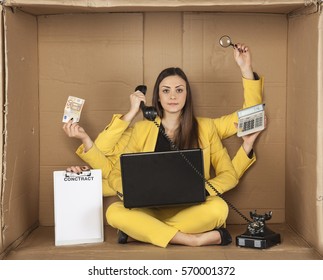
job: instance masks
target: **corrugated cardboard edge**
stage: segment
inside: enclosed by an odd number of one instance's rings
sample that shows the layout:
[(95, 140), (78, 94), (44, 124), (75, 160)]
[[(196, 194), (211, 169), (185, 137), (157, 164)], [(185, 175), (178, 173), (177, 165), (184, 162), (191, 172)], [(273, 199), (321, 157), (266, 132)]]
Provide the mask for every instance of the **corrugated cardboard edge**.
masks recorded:
[(323, 15), (321, 12), (319, 20), (318, 33), (319, 38), (318, 47), (318, 93), (318, 130), (317, 149), (318, 153), (317, 160), (317, 204), (316, 202), (317, 210), (317, 230), (318, 242), (317, 247), (321, 255), (323, 255), (323, 145), (322, 147), (323, 139), (323, 86), (323, 82), (322, 78), (323, 74), (323, 55), (322, 51), (323, 47)]
[[(1, 93), (0, 104), (1, 108), (3, 108), (3, 104), (4, 100), (3, 101), (4, 91), (4, 71), (3, 50), (3, 38), (4, 40), (3, 33), (3, 9), (1, 5), (0, 6), (0, 15), (1, 13), (0, 22), (0, 95)], [(4, 251), (3, 250), (3, 236), (2, 238), (3, 226), (3, 182), (2, 184), (3, 176), (3, 164), (4, 162), (2, 157), (0, 167), (0, 252)], [(4, 129), (4, 118), (3, 114), (0, 114), (0, 120), (1, 130), (3, 133)], [(0, 137), (0, 154), (3, 155), (3, 153), (4, 137)]]
[(166, 6), (170, 7), (187, 6), (200, 6), (223, 5), (231, 6), (238, 5), (238, 6), (245, 5), (281, 5), (288, 4), (286, 5), (297, 4), (304, 4), (304, 2), (311, 2), (311, 0), (303, 1), (305, 0), (269, 0), (265, 1), (261, 0), (246, 0), (242, 1), (238, 0), (233, 0), (229, 1), (223, 0), (202, 0), (198, 1), (194, 0), (184, 0), (180, 1), (166, 0), (161, 1), (141, 0), (134, 1), (122, 0), (109, 0), (111, 1), (93, 0), (92, 1), (86, 0), (71, 1), (61, 0), (41, 0), (43, 1), (35, 0), (8, 0), (4, 2), (8, 5), (16, 6), (27, 5), (40, 5), (71, 6), (94, 7), (108, 7), (125, 6), (123, 7), (132, 6), (150, 6), (161, 7)]
[(1, 230), (0, 228), (1, 234), (0, 240), (1, 242), (1, 248), (0, 252), (5, 251), (6, 247), (4, 243), (4, 234), (6, 229), (5, 222), (5, 204), (4, 200), (5, 194), (4, 196), (6, 181), (6, 162), (7, 130), (7, 106), (8, 78), (7, 74), (8, 66), (6, 62), (7, 61), (6, 52), (5, 53), (6, 47), (5, 30), (6, 26), (5, 19), (5, 10), (1, 5), (1, 72), (2, 70), (1, 77), (1, 106), (2, 110), (1, 121), (2, 126), (1, 149), (2, 154), (1, 163), (1, 194), (0, 192), (1, 197), (0, 222)]
[(26, 239), (31, 233), (33, 231), (37, 228), (39, 227), (39, 223), (37, 222), (28, 229), (28, 230), (24, 232), (22, 236), (21, 236), (12, 243), (7, 247), (1, 250), (0, 253), (0, 260), (6, 259), (4, 258), (13, 250), (18, 247), (21, 243), (25, 241)]
[(302, 7), (307, 3), (311, 3), (316, 0), (258, 0), (246, 0), (242, 1), (238, 0), (229, 1), (221, 0), (203, 0), (199, 1), (189, 0), (176, 1), (170, 0), (157, 1), (145, 0), (137, 0), (132, 1), (124, 0), (114, 0), (110, 1), (94, 0), (80, 0), (76, 1), (52, 0), (6, 0), (4, 2), (5, 6), (16, 7), (24, 11), (35, 15), (46, 14), (55, 14), (81, 12), (115, 12), (164, 11), (198, 11), (239, 12), (261, 12), (265, 11), (273, 13), (289, 13)]

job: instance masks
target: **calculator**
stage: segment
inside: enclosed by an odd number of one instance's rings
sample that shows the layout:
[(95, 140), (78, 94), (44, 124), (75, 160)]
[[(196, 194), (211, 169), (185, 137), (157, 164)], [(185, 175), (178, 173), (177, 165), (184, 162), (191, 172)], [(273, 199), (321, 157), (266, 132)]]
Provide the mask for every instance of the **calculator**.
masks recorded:
[(252, 106), (241, 110), (237, 112), (238, 114), (238, 129), (237, 136), (240, 137), (253, 133), (263, 130), (265, 126), (264, 125), (265, 117), (264, 110), (265, 104), (257, 104), (259, 105)]

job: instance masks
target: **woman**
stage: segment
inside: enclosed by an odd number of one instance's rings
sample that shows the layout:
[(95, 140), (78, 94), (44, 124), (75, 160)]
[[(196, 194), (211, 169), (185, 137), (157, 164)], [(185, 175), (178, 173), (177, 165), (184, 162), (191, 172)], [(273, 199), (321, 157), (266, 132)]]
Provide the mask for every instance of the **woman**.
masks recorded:
[[(132, 130), (130, 124), (139, 112), (139, 105), (141, 101), (146, 102), (145, 95), (138, 91), (130, 95), (131, 107), (128, 113), (124, 115), (116, 114), (112, 120), (100, 134), (94, 142), (90, 138), (79, 124), (70, 122), (64, 125), (63, 129), (68, 136), (79, 138), (83, 144), (77, 149), (76, 153), (80, 157), (93, 168), (97, 168), (102, 169), (103, 181), (103, 196), (110, 196), (116, 195), (115, 190), (110, 187), (108, 180), (109, 175), (115, 163), (126, 146), (129, 140)], [(242, 75), (242, 82), (244, 90), (244, 102), (243, 107), (248, 107), (262, 103), (262, 99), (263, 79), (260, 79), (253, 71), (252, 67), (250, 50), (245, 44), (237, 44), (233, 51), (235, 61), (239, 67)], [(255, 155), (252, 151), (254, 142), (258, 134), (243, 137), (243, 143), (232, 161), (239, 178), (243, 175), (246, 170), (253, 164), (256, 159)], [(235, 134), (237, 130), (234, 124), (237, 120), (237, 112), (213, 120), (220, 139), (224, 139)], [(67, 170), (79, 173), (82, 172), (82, 168), (87, 168), (89, 167), (71, 166)]]
[[(119, 119), (119, 116), (115, 116), (112, 121), (100, 135), (97, 140), (93, 143), (83, 129), (77, 124), (69, 123), (63, 126), (66, 134), (71, 137), (75, 137), (81, 139), (83, 143), (78, 150), (77, 154), (94, 168), (102, 168), (104, 176), (103, 181), (105, 182), (103, 189), (105, 195), (114, 195), (118, 190), (121, 195), (120, 186), (120, 182), (116, 183), (116, 173), (120, 175), (120, 171), (114, 172), (113, 180), (107, 182), (112, 168), (116, 166), (114, 163), (119, 156), (121, 152), (127, 144), (131, 135), (129, 124), (133, 118), (139, 111), (139, 105), (141, 101), (145, 101), (145, 97), (141, 92), (136, 92), (131, 95), (131, 102), (130, 119), (128, 113)], [(254, 75), (252, 71), (251, 60), (249, 50), (245, 45), (238, 44), (234, 50), (234, 57), (242, 73), (245, 98), (244, 106), (251, 106), (262, 102), (262, 94), (263, 80), (254, 80)], [(243, 137), (244, 141), (237, 154), (233, 160), (233, 164), (239, 179), (245, 171), (255, 160), (255, 156), (253, 152), (253, 145), (259, 133)], [(217, 119), (213, 119), (216, 130), (219, 134), (221, 139), (231, 136), (236, 132), (236, 128), (232, 126), (236, 119), (236, 113)], [(221, 241), (218, 240), (213, 243), (228, 244), (231, 240), (230, 235), (223, 229), (219, 229), (219, 233)], [(125, 234), (120, 234), (119, 242), (125, 242), (127, 237)], [(115, 143), (118, 143), (123, 148), (119, 151), (115, 150)], [(80, 167), (70, 167), (75, 172), (81, 172)], [(227, 188), (223, 188), (220, 192), (224, 192)], [(214, 237), (214, 232), (208, 235)], [(170, 243), (177, 243), (175, 239)], [(113, 189), (110, 184), (114, 184)], [(207, 237), (205, 235), (200, 237)]]
[[(179, 68), (167, 68), (161, 72), (156, 81), (153, 96), (153, 105), (157, 110), (158, 115), (156, 122), (160, 127), (159, 129), (155, 123), (147, 120), (141, 121), (135, 124), (128, 144), (124, 152), (144, 152), (169, 150), (173, 148), (160, 130), (164, 130), (168, 136), (180, 149), (195, 148), (199, 147), (203, 150), (205, 177), (221, 194), (235, 187), (238, 181), (237, 176), (227, 151), (223, 146), (214, 126), (213, 120), (205, 118), (196, 118), (193, 111), (192, 94), (188, 80), (184, 72)], [(228, 213), (228, 206), (209, 185), (205, 186), (208, 196), (206, 202), (199, 205), (161, 208), (145, 208), (125, 209), (122, 201), (113, 203), (109, 207), (106, 215), (108, 223), (136, 240), (153, 244), (164, 248), (169, 244), (178, 244), (192, 246), (198, 246), (215, 244), (220, 245), (227, 245), (232, 241), (230, 235), (226, 229), (221, 227), (225, 224)], [(122, 186), (119, 161), (109, 175), (109, 184), (122, 200)], [(211, 164), (215, 170), (217, 177), (211, 178), (209, 172)]]

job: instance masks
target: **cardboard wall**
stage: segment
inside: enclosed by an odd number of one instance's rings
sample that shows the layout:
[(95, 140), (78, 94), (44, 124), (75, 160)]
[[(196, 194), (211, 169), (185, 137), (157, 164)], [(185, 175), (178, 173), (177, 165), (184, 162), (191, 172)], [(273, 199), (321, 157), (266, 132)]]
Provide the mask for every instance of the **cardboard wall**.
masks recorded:
[(148, 11), (153, 12), (187, 11), (206, 12), (238, 12), (271, 13), (286, 13), (304, 6), (304, 1), (309, 4), (313, 4), (314, 0), (242, 0), (232, 0), (228, 1), (222, 0), (180, 0), (182, 1), (166, 0), (157, 1), (151, 0), (111, 0), (107, 1), (97, 0), (78, 0), (76, 1), (66, 0), (6, 0), (6, 5), (21, 8), (25, 11), (37, 15), (67, 13), (112, 12), (144, 12)]
[(313, 14), (304, 16), (296, 16), (289, 19), (288, 54), (288, 78), (287, 111), (286, 148), (286, 210), (286, 219), (289, 224), (307, 240), (312, 244), (318, 239), (317, 232), (316, 200), (317, 198), (317, 172), (316, 168), (317, 160), (317, 143), (318, 83), (318, 78), (317, 74), (318, 68), (318, 28), (319, 14)]
[[(62, 130), (61, 117), (68, 95), (74, 95), (86, 99), (82, 115), (81, 124), (94, 139), (109, 121), (113, 113), (122, 113), (129, 109), (129, 95), (137, 85), (143, 82), (148, 85), (148, 101), (151, 97), (151, 93), (156, 77), (162, 69), (171, 66), (181, 66), (189, 77), (195, 94), (197, 115), (207, 117), (218, 117), (232, 112), (240, 108), (243, 102), (241, 75), (234, 62), (232, 50), (219, 47), (218, 40), (223, 34), (230, 34), (235, 41), (248, 43), (252, 51), (255, 70), (266, 79), (265, 97), (271, 126), (263, 134), (257, 145), (258, 161), (241, 182), (236, 189), (228, 194), (228, 198), (240, 209), (247, 214), (252, 210), (265, 211), (274, 210), (273, 222), (284, 222), (285, 210), (285, 156), (284, 151), (285, 133), (287, 25), (286, 15), (223, 14), (170, 13), (96, 14), (42, 16), (38, 17), (39, 30), (40, 110), (40, 225), (53, 225), (53, 204), (52, 171), (64, 169), (69, 165), (83, 164), (74, 153), (80, 141), (74, 139), (68, 139)], [(232, 157), (241, 144), (241, 140), (234, 137), (225, 142)], [(240, 217), (231, 212), (229, 222), (234, 223), (241, 223)], [(269, 36), (263, 37), (263, 32)]]
[(2, 236), (4, 247), (6, 247), (17, 239), (38, 221), (39, 210), (38, 204), (39, 200), (39, 127), (38, 71), (38, 51), (37, 28), (37, 19), (33, 16), (20, 12), (13, 13), (6, 9), (4, 25), (5, 33), (5, 60), (6, 65), (5, 74), (4, 117), (5, 121), (4, 132), (3, 170), (4, 174), (2, 189)]
[[(287, 191), (290, 195), (286, 198), (286, 206), (288, 210), (286, 217), (287, 221), (308, 241), (322, 252), (322, 235), (323, 222), (322, 213), (322, 102), (322, 15), (317, 14), (305, 15), (296, 17), (290, 19), (290, 48), (289, 52), (290, 56), (289, 63), (290, 72), (289, 79), (290, 82), (288, 94), (288, 119), (287, 144), (286, 148), (287, 152), (287, 171), (289, 175), (286, 183)], [(299, 53), (306, 53), (306, 60), (304, 56), (300, 56)], [(298, 41), (299, 35), (303, 38), (302, 42)], [(306, 207), (299, 207), (299, 205), (306, 205)], [(293, 46), (297, 44), (296, 48)]]
[[(317, 164), (316, 171), (317, 169), (317, 199), (316, 203), (317, 223), (317, 234), (318, 238), (316, 247), (318, 248), (319, 252), (323, 253), (323, 200), (323, 144), (322, 146), (323, 140), (323, 79), (318, 78), (318, 126), (317, 149), (318, 149)], [(321, 51), (323, 48), (323, 17), (321, 16), (319, 20), (318, 31), (319, 42), (318, 45), (318, 77), (323, 77), (323, 52)]]
[[(243, 100), (241, 82), (241, 74), (233, 59), (231, 49), (223, 49), (218, 43), (218, 39), (224, 34), (229, 34), (235, 42), (242, 42), (248, 44), (252, 53), (254, 71), (265, 78), (264, 101), (266, 105), (266, 112), (269, 122), (268, 129), (262, 133), (255, 149), (258, 159), (256, 163), (244, 176), (237, 187), (233, 190), (225, 194), (228, 199), (248, 216), (250, 211), (257, 209), (258, 212), (273, 210), (273, 221), (284, 222), (285, 200), (285, 133), (286, 84), (287, 26), (287, 19), (285, 15), (230, 14), (192, 14), (184, 14), (184, 18), (183, 53), (184, 69), (187, 73), (191, 81), (193, 89), (196, 93), (197, 115), (209, 117), (219, 117), (234, 111), (241, 107)], [(241, 144), (241, 139), (233, 137), (223, 141), (232, 158)], [(228, 223), (241, 223), (241, 218), (231, 210)]]
[[(0, 151), (1, 155), (0, 174), (0, 202), (2, 206), (3, 193), (4, 189), (2, 181), (3, 177), (3, 164), (2, 166), (3, 160), (2, 161), (3, 151), (3, 139), (1, 136), (0, 141)], [(3, 69), (4, 65), (3, 56), (2, 54), (0, 57), (0, 95), (3, 96), (4, 94), (4, 73)], [(3, 234), (3, 207), (0, 206), (0, 251), (1, 253), (4, 249), (3, 240), (2, 236)], [(1, 15), (0, 24), (0, 47), (1, 55), (3, 52), (3, 18)], [(4, 124), (3, 113), (2, 115), (1, 113), (0, 118), (1, 131), (5, 131), (4, 130), (3, 128)], [(0, 98), (0, 105), (2, 109), (3, 107), (3, 98)], [(2, 6), (0, 6), (0, 14), (2, 14), (3, 8), (2, 10)]]
[(85, 98), (85, 105), (82, 113), (81, 124), (93, 138), (105, 127), (115, 112), (126, 112), (129, 107), (129, 92), (132, 92), (136, 85), (143, 83), (143, 14), (98, 14), (43, 16), (38, 17), (39, 39), (39, 59), (40, 125), (40, 197), (39, 201), (40, 209), (39, 217), (41, 225), (53, 225), (54, 218), (53, 201), (53, 187), (52, 170), (65, 170), (68, 165), (83, 164), (74, 153), (80, 142), (74, 139), (69, 139), (62, 129), (62, 119), (65, 103), (69, 95)]
[[(22, 235), (39, 220), (41, 225), (53, 226), (53, 187), (52, 172), (73, 164), (83, 164), (73, 152), (79, 144), (76, 139), (68, 139), (62, 130), (61, 120), (66, 99), (70, 95), (86, 98), (81, 123), (93, 138), (100, 132), (115, 112), (122, 113), (127, 111), (129, 104), (129, 95), (138, 83), (148, 84), (148, 100), (157, 74), (166, 67), (175, 65), (183, 68), (188, 75), (195, 93), (195, 100), (198, 116), (218, 117), (240, 108), (242, 101), (241, 77), (229, 49), (222, 49), (218, 44), (219, 37), (225, 33), (230, 35), (235, 42), (246, 42), (252, 50), (254, 70), (265, 77), (264, 99), (269, 123), (258, 142), (256, 149), (258, 161), (246, 174), (237, 187), (227, 194), (227, 198), (246, 214), (255, 208), (260, 212), (271, 210), (275, 213), (271, 222), (282, 222), (286, 221), (322, 253), (323, 249), (322, 192), (322, 102), (320, 96), (322, 92), (322, 14), (316, 13), (288, 18), (284, 13), (303, 6), (305, 1), (247, 1), (236, 3), (224, 1), (201, 1), (198, 7), (190, 6), (191, 1), (182, 1), (178, 7), (164, 1), (153, 7), (142, 1), (137, 8), (127, 2), (108, 1), (111, 5), (101, 9), (102, 1), (84, 1), (71, 5), (71, 1), (39, 1), (27, 0), (13, 1), (8, 0), (5, 5), (20, 6), (30, 14), (7, 8), (4, 24), (4, 79), (1, 87), (5, 111), (3, 117), (3, 175), (1, 187), (1, 205), (0, 252)], [(241, 144), (241, 140), (234, 137), (224, 141), (232, 157)], [(64, 14), (68, 11), (100, 11), (100, 14)], [(240, 219), (231, 211), (228, 223), (241, 223)], [(114, 6), (121, 11), (141, 11), (137, 13), (102, 13), (106, 11), (114, 11)], [(260, 14), (236, 13), (210, 13), (210, 11), (250, 12), (255, 10)], [(33, 16), (38, 14), (55, 12), (63, 14)], [(198, 10), (209, 13), (183, 12)], [(151, 12), (162, 10), (170, 12)], [(269, 14), (276, 11), (281, 14)]]

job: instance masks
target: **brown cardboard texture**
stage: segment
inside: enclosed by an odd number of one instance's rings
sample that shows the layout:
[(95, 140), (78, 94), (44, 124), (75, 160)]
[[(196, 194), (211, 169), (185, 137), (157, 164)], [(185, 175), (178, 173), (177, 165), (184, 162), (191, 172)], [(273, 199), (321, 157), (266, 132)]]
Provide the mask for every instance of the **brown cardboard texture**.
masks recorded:
[[(138, 84), (146, 84), (148, 88), (147, 96), (150, 103), (153, 86), (158, 73), (166, 67), (175, 66), (183, 68), (189, 78), (194, 94), (197, 116), (216, 118), (240, 109), (243, 102), (241, 74), (234, 61), (231, 48), (223, 49), (217, 41), (224, 34), (230, 35), (234, 41), (249, 44), (252, 54), (254, 71), (265, 78), (264, 97), (268, 126), (256, 142), (257, 161), (246, 173), (236, 188), (224, 196), (246, 215), (255, 210), (262, 212), (273, 211), (273, 217), (268, 223), (285, 233), (281, 247), (267, 258), (296, 258), (297, 244), (302, 244), (299, 248), (305, 258), (320, 258), (323, 253), (322, 188), (322, 78), (322, 16), (319, 5), (310, 2), (306, 8), (303, 0), (285, 1), (170, 1), (57, 1), (7, 0), (2, 7), (1, 30), (2, 34), (1, 83), (3, 113), (0, 118), (3, 129), (3, 136), (0, 148), (2, 153), (0, 252), (2, 258), (14, 258), (10, 251), (15, 250), (17, 258), (46, 258), (46, 246), (51, 246), (52, 254), (57, 253), (57, 258), (65, 258), (53, 246), (54, 211), (53, 170), (64, 170), (67, 166), (84, 164), (74, 153), (80, 142), (66, 136), (62, 129), (62, 116), (67, 97), (71, 95), (85, 99), (80, 123), (94, 139), (111, 119), (114, 113), (125, 113), (129, 108), (129, 95)], [(116, 232), (106, 224), (105, 244), (92, 250), (106, 250), (106, 245), (118, 254), (122, 254), (114, 244)], [(244, 220), (230, 209), (228, 224), (238, 234), (245, 230)], [(241, 145), (241, 139), (234, 136), (223, 141), (232, 157)], [(42, 240), (36, 250), (33, 241), (23, 243), (25, 251), (30, 246), (30, 253), (19, 254), (19, 244), (33, 231), (31, 237)], [(238, 253), (241, 258), (266, 258), (266, 255)], [(188, 252), (208, 259), (207, 250)], [(104, 200), (105, 209), (117, 197), (109, 197)], [(152, 258), (168, 258), (152, 249)], [(99, 252), (97, 258), (119, 258), (113, 254), (105, 257)], [(232, 245), (231, 258), (240, 249)], [(80, 253), (75, 258), (87, 258), (88, 254)], [(291, 238), (300, 242), (291, 242), (284, 238)], [(146, 251), (154, 246), (144, 246)]]
[[(4, 93), (4, 86), (3, 88), (4, 80), (4, 73), (2, 65), (3, 66), (4, 64), (3, 57), (1, 54), (0, 59), (0, 66), (1, 64), (0, 71), (0, 85), (1, 83), (0, 91), (2, 97)], [(2, 54), (3, 52), (3, 17), (1, 17), (0, 22), (0, 48)], [(1, 200), (2, 202), (3, 186), (3, 164), (1, 161), (0, 170), (0, 183), (1, 181), (0, 188)], [(0, 249), (1, 253), (4, 249), (3, 246), (2, 233), (3, 229), (2, 228), (2, 224), (1, 222), (0, 233)], [(3, 155), (3, 148), (4, 142), (2, 136), (0, 142), (0, 147), (1, 155)], [(2, 128), (4, 125), (4, 116), (2, 113), (0, 117), (0, 122)], [(0, 101), (1, 108), (3, 108), (4, 104), (3, 103), (3, 98), (1, 98)], [(3, 211), (1, 206), (0, 210), (1, 220), (2, 220)], [(2, 5), (0, 8), (0, 12), (2, 13)], [(2, 160), (3, 162), (3, 158), (2, 156)]]
[[(200, 0), (202, 1), (186, 0), (177, 1), (169, 0), (157, 1), (149, 0), (138, 1), (118, 0), (107, 1), (97, 0), (77, 0), (79, 1), (64, 0), (7, 0), (6, 5), (14, 7), (18, 7), (29, 13), (37, 15), (67, 13), (109, 12), (145, 12), (149, 11), (158, 12), (183, 11), (208, 12), (238, 12), (279, 13), (286, 14), (290, 12), (304, 7), (304, 2), (303, 0), (271, 0), (267, 1), (259, 0), (235, 0), (231, 1), (217, 0)], [(310, 5), (313, 1), (309, 0), (305, 4)]]
[(21, 236), (26, 231), (37, 223), (39, 212), (38, 206), (39, 200), (38, 194), (39, 190), (39, 123), (38, 116), (39, 112), (38, 87), (38, 71), (37, 22), (35, 18), (23, 13), (16, 18), (13, 13), (8, 13), (4, 20), (4, 25), (6, 30), (5, 43), (5, 47), (7, 51), (5, 70), (5, 88), (4, 141), (2, 200), (2, 233), (3, 247), (5, 248)]

